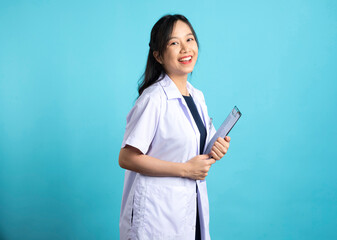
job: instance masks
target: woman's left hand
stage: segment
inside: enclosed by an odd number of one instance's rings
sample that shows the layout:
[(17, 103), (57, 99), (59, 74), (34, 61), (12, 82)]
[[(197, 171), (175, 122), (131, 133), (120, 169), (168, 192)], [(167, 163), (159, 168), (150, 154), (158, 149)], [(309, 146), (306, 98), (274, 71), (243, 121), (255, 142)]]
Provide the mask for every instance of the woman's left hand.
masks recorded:
[(227, 153), (229, 146), (231, 138), (228, 136), (224, 137), (226, 138), (222, 138), (220, 137), (215, 141), (213, 146), (212, 147), (210, 154), (211, 157), (216, 160), (219, 160)]

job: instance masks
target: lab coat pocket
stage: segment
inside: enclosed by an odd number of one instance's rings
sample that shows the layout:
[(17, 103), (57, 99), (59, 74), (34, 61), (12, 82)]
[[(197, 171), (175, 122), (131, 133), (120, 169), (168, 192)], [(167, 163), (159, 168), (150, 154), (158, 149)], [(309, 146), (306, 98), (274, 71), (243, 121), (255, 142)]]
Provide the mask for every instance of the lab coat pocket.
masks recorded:
[(145, 186), (143, 186), (139, 184), (136, 189), (134, 193), (132, 205), (132, 207), (130, 219), (131, 228), (134, 229), (131, 231), (135, 234), (137, 233), (139, 229), (141, 229), (143, 223), (144, 215), (144, 211), (145, 191)]
[(147, 185), (147, 194), (145, 202), (145, 211), (144, 213), (146, 221), (144, 224), (146, 224), (145, 229), (149, 230), (148, 234), (152, 234), (170, 237), (174, 236), (178, 236), (184, 233), (184, 229), (186, 225), (188, 205), (189, 201), (188, 202), (189, 195), (186, 187), (182, 186), (160, 185), (155, 184)]

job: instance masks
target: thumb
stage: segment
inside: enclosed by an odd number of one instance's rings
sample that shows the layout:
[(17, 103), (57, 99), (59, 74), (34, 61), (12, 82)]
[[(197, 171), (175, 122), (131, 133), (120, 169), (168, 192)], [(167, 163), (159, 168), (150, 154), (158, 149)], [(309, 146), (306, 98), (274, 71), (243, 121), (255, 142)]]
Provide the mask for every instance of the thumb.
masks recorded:
[(215, 159), (211, 158), (209, 160), (208, 158), (208, 162), (211, 166), (212, 165), (217, 161)]
[(202, 154), (201, 156), (200, 154), (200, 158), (204, 160), (209, 159), (210, 158), (208, 154)]

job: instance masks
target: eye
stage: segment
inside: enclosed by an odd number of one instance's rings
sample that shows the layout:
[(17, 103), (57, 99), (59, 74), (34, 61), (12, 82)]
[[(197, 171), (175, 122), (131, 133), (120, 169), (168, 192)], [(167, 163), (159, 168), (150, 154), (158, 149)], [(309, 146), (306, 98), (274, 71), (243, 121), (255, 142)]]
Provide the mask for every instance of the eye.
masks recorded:
[(171, 41), (170, 46), (173, 45), (177, 45), (179, 43), (177, 42), (172, 42)]
[(187, 41), (189, 42), (190, 41), (194, 41), (194, 38), (188, 38)]

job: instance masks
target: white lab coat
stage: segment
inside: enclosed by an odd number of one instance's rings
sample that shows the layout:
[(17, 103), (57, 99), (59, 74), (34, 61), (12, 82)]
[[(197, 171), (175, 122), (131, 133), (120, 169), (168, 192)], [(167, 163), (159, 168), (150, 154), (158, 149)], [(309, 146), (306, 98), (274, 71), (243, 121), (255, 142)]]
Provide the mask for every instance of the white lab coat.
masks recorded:
[[(120, 239), (124, 240), (135, 239), (146, 240), (150, 239), (157, 240), (177, 239), (182, 240), (195, 240), (196, 206), (196, 182), (198, 186), (198, 202), (200, 223), (202, 239), (206, 240), (210, 239), (209, 230), (209, 206), (207, 192), (206, 181), (196, 181), (188, 178), (172, 177), (156, 177), (146, 176), (132, 171), (126, 170), (120, 217)], [(174, 83), (166, 74), (163, 79), (144, 90), (127, 117), (127, 124), (122, 146), (130, 145), (138, 149), (144, 154), (163, 160), (174, 162), (185, 162), (199, 154), (200, 134), (196, 124), (183, 97)], [(193, 98), (207, 131), (206, 145), (214, 134), (215, 129), (209, 118), (203, 94), (187, 82), (187, 89)]]

